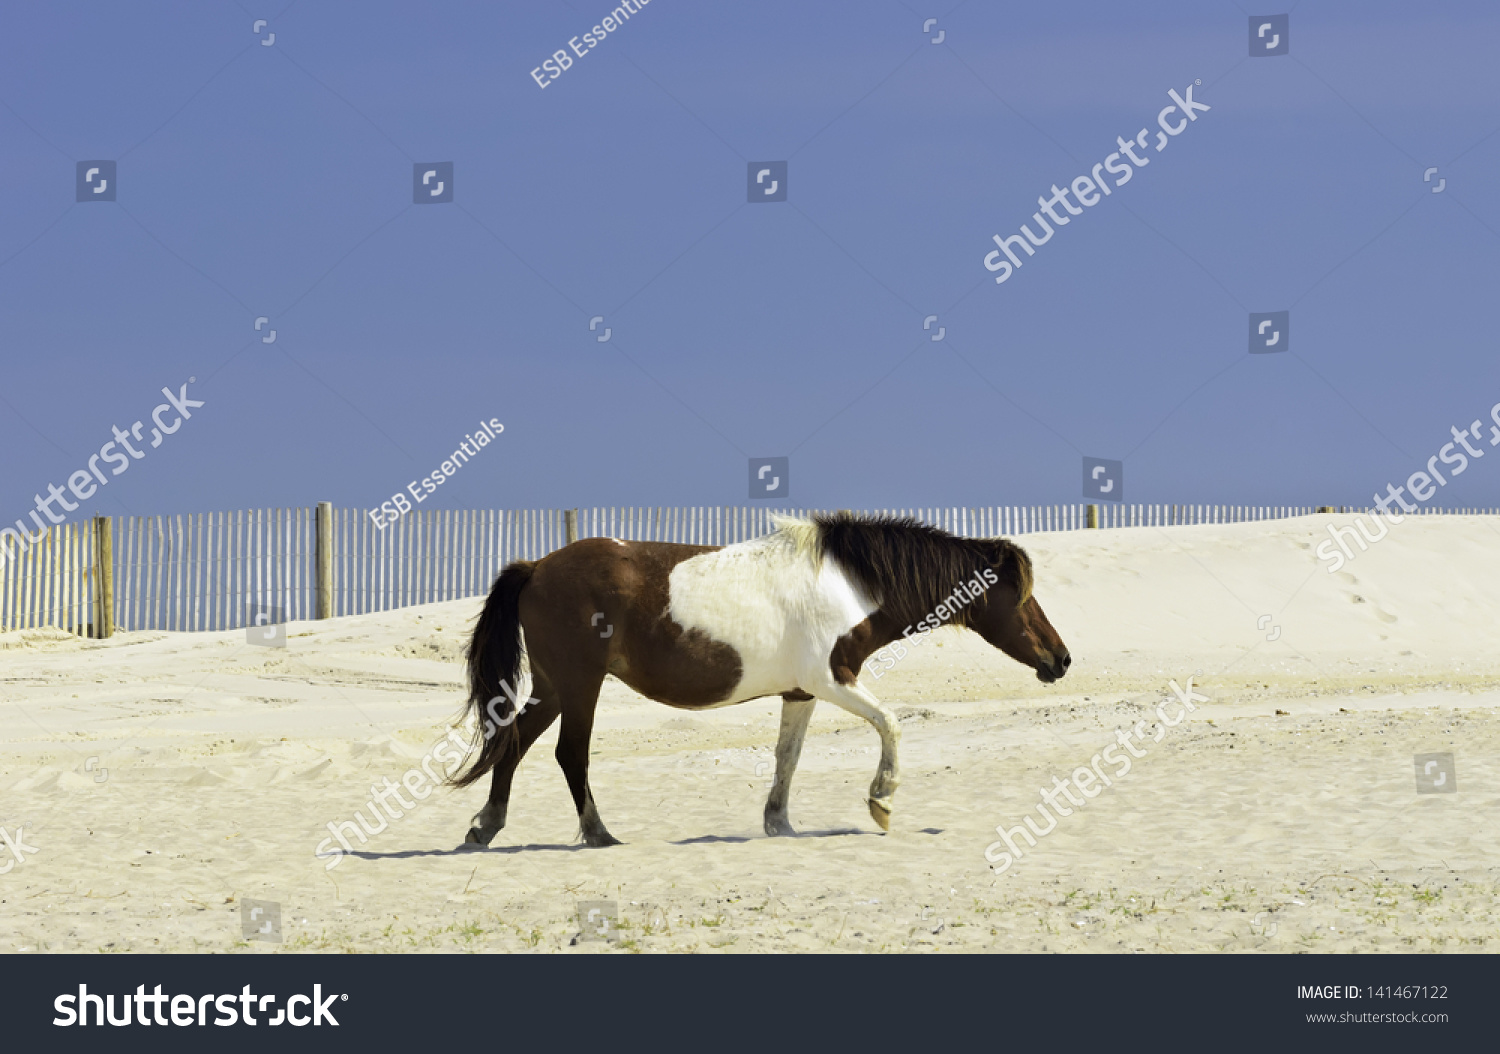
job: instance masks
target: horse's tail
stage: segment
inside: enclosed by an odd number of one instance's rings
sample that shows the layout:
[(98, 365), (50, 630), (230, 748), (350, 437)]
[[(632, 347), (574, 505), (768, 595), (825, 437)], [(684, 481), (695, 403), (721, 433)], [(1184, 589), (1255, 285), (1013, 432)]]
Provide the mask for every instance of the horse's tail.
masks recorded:
[(496, 579), (476, 625), (466, 654), (469, 688), (468, 707), (476, 716), (475, 750), (467, 769), (449, 778), (453, 786), (468, 786), (495, 767), (512, 749), (519, 751), (518, 727), (521, 666), (524, 652), (518, 607), (520, 594), (531, 578), (535, 567), (534, 561), (515, 561), (505, 567)]

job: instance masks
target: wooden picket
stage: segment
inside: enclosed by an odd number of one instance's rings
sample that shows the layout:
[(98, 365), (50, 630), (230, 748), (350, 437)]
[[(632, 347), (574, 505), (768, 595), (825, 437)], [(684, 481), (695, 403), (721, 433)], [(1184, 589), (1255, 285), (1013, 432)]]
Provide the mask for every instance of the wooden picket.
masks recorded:
[[(52, 627), (87, 635), (96, 633), (101, 591), (112, 590), (113, 625), (122, 630), (207, 631), (237, 629), (251, 623), (255, 606), (269, 606), (287, 621), (316, 618), (319, 591), (317, 516), (312, 508), (290, 508), (149, 517), (127, 516), (59, 525), (0, 552), (0, 631)], [(357, 615), (484, 594), (498, 570), (513, 559), (537, 559), (567, 543), (567, 518), (562, 510), (414, 510), (394, 523), (381, 525), (365, 509), (331, 509), (328, 608), (334, 615)], [(815, 510), (755, 506), (699, 507), (599, 507), (576, 510), (577, 535), (725, 546), (771, 531), (773, 514), (805, 515)], [(1086, 504), (883, 509), (876, 513), (907, 516), (962, 536), (1005, 536), (1085, 529), (1090, 521)], [(1125, 504), (1103, 503), (1096, 510), (1100, 529), (1253, 522), (1314, 514), (1319, 507)], [(1500, 509), (1425, 509), (1424, 514), (1497, 515)], [(97, 574), (98, 552), (112, 546), (110, 575)], [(1341, 508), (1340, 512), (1370, 513), (1369, 509)]]

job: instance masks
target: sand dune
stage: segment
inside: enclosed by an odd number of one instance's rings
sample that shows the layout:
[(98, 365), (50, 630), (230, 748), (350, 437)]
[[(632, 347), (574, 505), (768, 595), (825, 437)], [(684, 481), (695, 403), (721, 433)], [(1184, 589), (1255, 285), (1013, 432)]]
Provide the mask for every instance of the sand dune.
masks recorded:
[[(49, 631), (0, 634), (0, 826), (32, 847), (18, 864), (0, 844), (0, 950), (606, 950), (1469, 950), (1494, 946), (1500, 839), (1492, 819), (1500, 792), (1500, 526), (1486, 516), (1412, 518), (1331, 575), (1315, 554), (1328, 529), (1353, 517), (1323, 516), (1269, 523), (1042, 534), (1021, 539), (1037, 564), (1037, 595), (1075, 654), (1071, 675), (1048, 687), (973, 636), (947, 631), (870, 686), (902, 715), (902, 782), (890, 835), (879, 834), (862, 803), (878, 754), (874, 731), (826, 704), (819, 706), (792, 798), (795, 839), (766, 839), (759, 829), (778, 717), (772, 701), (684, 715), (607, 682), (595, 733), (592, 778), (602, 816), (624, 847), (584, 850), (549, 733), (519, 771), (509, 825), (484, 852), (458, 845), (485, 789), (437, 790), (330, 870), (314, 848), (369, 800), (371, 785), (418, 767), (459, 711), (462, 648), (478, 599), (290, 627), (287, 649), (249, 647), (243, 633), (135, 633), (96, 643)], [(1040, 793), (1140, 722), (1148, 737), (1133, 766), (997, 874), (985, 849), (1036, 809)], [(620, 942), (572, 944), (579, 900), (616, 901), (622, 918)], [(244, 941), (239, 913), (245, 897), (281, 904), (283, 944)], [(1452, 754), (1455, 792), (1417, 793), (1416, 754)], [(1190, 678), (1204, 701), (1178, 725), (1158, 728), (1157, 708)]]

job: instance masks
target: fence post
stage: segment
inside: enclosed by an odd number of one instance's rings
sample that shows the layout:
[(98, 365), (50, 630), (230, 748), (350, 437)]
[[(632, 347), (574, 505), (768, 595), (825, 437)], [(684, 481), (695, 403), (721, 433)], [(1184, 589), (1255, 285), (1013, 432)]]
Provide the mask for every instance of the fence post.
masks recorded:
[(113, 557), (112, 550), (112, 520), (106, 516), (95, 516), (94, 521), (94, 546), (93, 559), (94, 581), (93, 594), (94, 612), (93, 627), (96, 638), (110, 638), (114, 631)]
[(578, 509), (569, 509), (564, 512), (566, 544), (572, 544), (578, 540)]
[(1099, 520), (1099, 506), (1096, 504), (1087, 504), (1087, 529), (1098, 529), (1100, 525)]
[(321, 619), (334, 618), (333, 601), (333, 510), (330, 502), (319, 502), (316, 507), (315, 575), (316, 589), (316, 618)]

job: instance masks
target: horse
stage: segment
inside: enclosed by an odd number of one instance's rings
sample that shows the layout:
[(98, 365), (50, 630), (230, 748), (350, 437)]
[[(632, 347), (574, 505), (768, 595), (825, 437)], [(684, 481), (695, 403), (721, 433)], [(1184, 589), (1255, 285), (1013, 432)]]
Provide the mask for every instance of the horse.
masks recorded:
[[(765, 806), (763, 827), (768, 836), (794, 835), (788, 813), (791, 782), (816, 700), (822, 699), (866, 720), (881, 737), (881, 757), (866, 803), (880, 829), (889, 832), (893, 795), (899, 783), (897, 719), (858, 679), (865, 660), (897, 640), (950, 624), (971, 630), (1050, 684), (1063, 676), (1072, 662), (1069, 651), (1035, 599), (1031, 558), (1009, 539), (960, 538), (912, 519), (838, 514), (799, 519), (777, 517), (768, 535), (722, 547), (600, 538), (580, 539), (536, 561), (513, 561), (498, 574), (475, 626), (466, 653), (469, 709), (479, 718), (473, 751), (448, 782), (461, 788), (492, 772), (489, 800), (472, 821), (464, 842), (486, 846), (505, 825), (514, 771), (532, 744), (560, 716), (562, 721), (555, 756), (567, 780), (587, 847), (618, 845), (600, 819), (588, 779), (590, 740), (599, 691), (607, 673), (649, 699), (683, 710), (706, 710), (779, 694), (783, 700), (772, 789)], [(523, 658), (529, 661), (533, 694), (519, 698)]]

